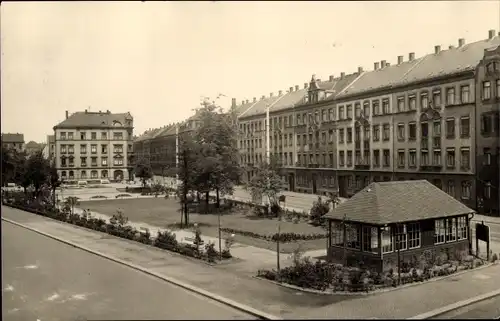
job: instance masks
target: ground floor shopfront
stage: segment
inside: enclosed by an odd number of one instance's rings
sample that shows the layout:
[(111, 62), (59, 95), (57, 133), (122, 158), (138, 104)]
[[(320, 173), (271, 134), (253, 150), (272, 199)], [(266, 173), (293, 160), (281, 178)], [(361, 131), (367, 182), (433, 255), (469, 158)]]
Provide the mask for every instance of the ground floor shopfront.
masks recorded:
[(112, 181), (133, 180), (133, 168), (82, 168), (80, 169), (76, 168), (74, 169), (66, 169), (58, 170), (58, 174), (62, 181), (83, 181), (100, 179), (104, 179)]
[(330, 193), (338, 193), (339, 196), (349, 198), (372, 182), (415, 180), (427, 180), (457, 199), (461, 201), (467, 206), (474, 209), (476, 208), (476, 181), (473, 175), (447, 174), (414, 172), (408, 173), (404, 172), (400, 172), (357, 170), (339, 170), (315, 168), (288, 168), (283, 170), (283, 178), (286, 183), (286, 190), (296, 192), (322, 195), (326, 195)]

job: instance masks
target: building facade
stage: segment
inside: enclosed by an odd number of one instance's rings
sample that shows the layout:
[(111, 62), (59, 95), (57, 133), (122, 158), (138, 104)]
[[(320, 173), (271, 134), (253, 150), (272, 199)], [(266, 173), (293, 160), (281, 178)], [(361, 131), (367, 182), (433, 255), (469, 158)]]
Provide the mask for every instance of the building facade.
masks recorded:
[(105, 179), (118, 181), (131, 179), (132, 169), (130, 165), (132, 156), (133, 118), (129, 113), (92, 112), (86, 110), (82, 112), (77, 112), (70, 115), (66, 111), (66, 119), (54, 127), (55, 145), (55, 162), (58, 173), (63, 181), (78, 180), (88, 180)]
[(303, 86), (295, 86), (285, 90), (238, 103), (233, 98), (233, 106), (238, 112), (239, 131), (238, 144), (242, 165), (246, 170), (242, 180), (250, 180), (258, 163), (266, 161), (266, 111), (269, 110), (270, 154), (280, 159), (288, 190), (314, 194), (336, 193), (344, 197), (350, 197), (372, 182), (403, 180), (427, 180), (470, 207), (483, 212), (498, 212), (499, 185), (498, 180), (498, 113), (500, 100), (499, 59), (500, 36), (490, 29), (487, 39), (470, 43), (461, 38), (456, 44), (443, 49), (437, 44), (431, 53), (418, 58), (412, 51), (406, 57), (398, 56), (394, 65), (385, 60), (375, 62), (372, 70), (366, 71), (361, 68), (350, 74), (343, 72), (322, 81), (315, 76)]
[(19, 152), (24, 151), (25, 144), (24, 139), (24, 134), (16, 133), (3, 133), (1, 134), (2, 144), (3, 148), (10, 149), (14, 149), (18, 151)]
[(490, 50), (485, 50), (483, 58), (478, 66), (476, 76), (476, 95), (477, 99), (476, 118), (476, 149), (477, 153), (476, 162), (477, 184), (478, 206), (484, 212), (499, 216), (500, 189), (499, 174), (500, 164), (500, 119), (499, 115), (500, 109), (500, 48), (497, 47)]
[(55, 136), (53, 135), (47, 135), (47, 139), (43, 149), (43, 154), (45, 158), (52, 162), (56, 161), (55, 160)]

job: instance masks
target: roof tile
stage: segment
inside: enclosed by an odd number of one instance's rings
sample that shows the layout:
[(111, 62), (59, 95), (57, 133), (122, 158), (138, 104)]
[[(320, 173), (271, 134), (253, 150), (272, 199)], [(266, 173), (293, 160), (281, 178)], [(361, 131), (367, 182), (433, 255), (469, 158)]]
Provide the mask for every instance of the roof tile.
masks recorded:
[(102, 127), (105, 128), (113, 126), (115, 122), (119, 122), (124, 126), (126, 126), (126, 120), (132, 120), (133, 122), (133, 117), (128, 113), (121, 113), (99, 112), (86, 112), (77, 112), (72, 114), (66, 119), (55, 126), (54, 128), (71, 128), (87, 126), (92, 127), (98, 128)]
[(324, 217), (340, 220), (345, 219), (349, 221), (363, 222), (377, 225), (420, 220), (461, 215), (474, 213), (474, 211), (426, 180), (410, 181), (380, 182), (372, 183), (356, 194), (350, 199), (339, 205)]

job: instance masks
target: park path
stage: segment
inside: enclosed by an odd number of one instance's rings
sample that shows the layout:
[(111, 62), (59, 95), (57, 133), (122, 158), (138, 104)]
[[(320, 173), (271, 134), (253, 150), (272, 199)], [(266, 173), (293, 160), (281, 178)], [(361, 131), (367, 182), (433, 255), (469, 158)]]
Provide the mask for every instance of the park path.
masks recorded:
[[(232, 265), (236, 271), (254, 275), (256, 270), (261, 269), (271, 269), (276, 267), (277, 263), (277, 255), (276, 251), (256, 247), (239, 243), (234, 243), (231, 247), (231, 254), (241, 262)], [(178, 242), (186, 242), (186, 239), (194, 239), (194, 231), (184, 230), (175, 230), (167, 229), (141, 222), (129, 221), (128, 224), (138, 230), (148, 229), (153, 237), (157, 236), (158, 231), (169, 231), (175, 234)], [(280, 262), (281, 266), (289, 266), (292, 262), (292, 258), (290, 254), (280, 253)], [(326, 244), (324, 249), (304, 252), (304, 256), (316, 257), (326, 255)], [(219, 238), (204, 235), (202, 230), (202, 235), (201, 237), (205, 243), (213, 242), (218, 249)], [(112, 216), (94, 211), (91, 211), (91, 217), (100, 218), (108, 222)], [(230, 236), (226, 233), (222, 233), (222, 247), (224, 247), (225, 237)], [(75, 212), (79, 214), (83, 214), (83, 209), (79, 208), (75, 208)]]

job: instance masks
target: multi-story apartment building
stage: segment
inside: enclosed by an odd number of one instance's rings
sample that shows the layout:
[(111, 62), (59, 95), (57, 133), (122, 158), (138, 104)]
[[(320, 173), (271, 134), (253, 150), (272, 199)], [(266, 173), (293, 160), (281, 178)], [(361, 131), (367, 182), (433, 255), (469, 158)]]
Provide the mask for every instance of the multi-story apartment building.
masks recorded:
[(77, 112), (70, 115), (66, 111), (66, 119), (54, 127), (56, 168), (62, 180), (92, 180), (96, 179), (125, 180), (132, 178), (132, 169), (130, 165), (132, 153), (133, 117), (128, 113), (112, 113), (108, 110), (104, 112), (91, 112), (86, 110), (82, 112)]
[(288, 189), (293, 191), (322, 194), (326, 192), (336, 192), (342, 196), (351, 196), (372, 181), (426, 179), (471, 207), (498, 213), (498, 150), (499, 142), (498, 115), (500, 98), (500, 36), (490, 29), (487, 39), (467, 44), (464, 39), (459, 39), (456, 45), (443, 49), (437, 44), (432, 53), (418, 58), (415, 53), (397, 57), (397, 63), (391, 64), (385, 60), (375, 62), (373, 70), (365, 71), (361, 67), (353, 74), (340, 73), (338, 77), (331, 76), (323, 81), (314, 77), (302, 87), (290, 87), (288, 91), (243, 101), (239, 105), (234, 98), (232, 103), (239, 115), (239, 136), (238, 143), (241, 155), (241, 163), (248, 169), (243, 179), (250, 179), (257, 164), (266, 160), (266, 110), (269, 110), (270, 140), (270, 152), (281, 160)]
[[(415, 53), (410, 53), (406, 62), (403, 56), (398, 56), (396, 64), (392, 65), (385, 60), (374, 63), (374, 70), (366, 72), (359, 68), (357, 73), (347, 76), (343, 74), (338, 78), (330, 77), (330, 82), (337, 82), (337, 90), (328, 91), (328, 82), (312, 81), (298, 100), (273, 112), (272, 102), (263, 101), (264, 106), (270, 106), (271, 142), (271, 152), (277, 152), (287, 170), (288, 189), (303, 192), (322, 193), (328, 191), (337, 191), (342, 196), (350, 196), (372, 181), (426, 179), (472, 207), (476, 207), (476, 183), (480, 181), (477, 176), (476, 157), (479, 151), (476, 147), (476, 111), (480, 110), (479, 105), (488, 102), (490, 110), (498, 110), (498, 103), (494, 98), (476, 99), (476, 89), (482, 86), (488, 88), (488, 82), (480, 85), (482, 59), (486, 49), (497, 48), (500, 42), (494, 31), (490, 31), (486, 40), (466, 44), (464, 39), (459, 39), (457, 46), (449, 46), (447, 50), (441, 50), (441, 46), (435, 46), (433, 53), (416, 59)], [(243, 130), (241, 148), (244, 164), (253, 166), (254, 153), (260, 161), (260, 150), (254, 150), (247, 137), (254, 137), (259, 131), (259, 125), (265, 133), (265, 109), (256, 104), (239, 117), (240, 126)], [(492, 132), (490, 140), (484, 139), (486, 146), (481, 151), (495, 155), (498, 138)], [(285, 149), (291, 142), (285, 143), (284, 128), (294, 136), (292, 155), (286, 154)], [(495, 182), (485, 181), (485, 194), (490, 195)], [(489, 77), (491, 85), (496, 81), (495, 72), (491, 72)], [(498, 114), (491, 112), (491, 129)], [(279, 115), (287, 115), (288, 127)], [(485, 55), (495, 56), (494, 51), (488, 50)]]
[(195, 115), (183, 122), (169, 125), (159, 128), (147, 130), (144, 134), (136, 138), (133, 143), (136, 157), (137, 160), (146, 160), (151, 166), (154, 175), (163, 176), (175, 177), (176, 171), (176, 144), (183, 139), (186, 135), (190, 135), (197, 125), (197, 116)]
[(484, 51), (484, 56), (478, 66), (476, 76), (476, 92), (475, 92), (477, 103), (475, 111), (475, 124), (477, 129), (475, 133), (476, 139), (476, 151), (477, 185), (478, 205), (484, 212), (499, 215), (500, 191), (500, 183), (499, 179), (500, 175), (500, 119), (499, 115), (500, 109), (500, 48), (499, 46)]
[(15, 134), (11, 133), (2, 133), (1, 135), (2, 145), (4, 148), (9, 149), (14, 149), (20, 152), (24, 150), (24, 144), (25, 146), (24, 138), (24, 134), (16, 133)]
[(28, 155), (33, 155), (37, 153), (42, 152), (45, 146), (45, 144), (41, 143), (37, 143), (34, 141), (29, 141), (25, 146), (25, 150)]
[(52, 162), (53, 161), (55, 160), (55, 136), (53, 135), (47, 135), (47, 140), (44, 146), (43, 150), (43, 154), (45, 158)]

